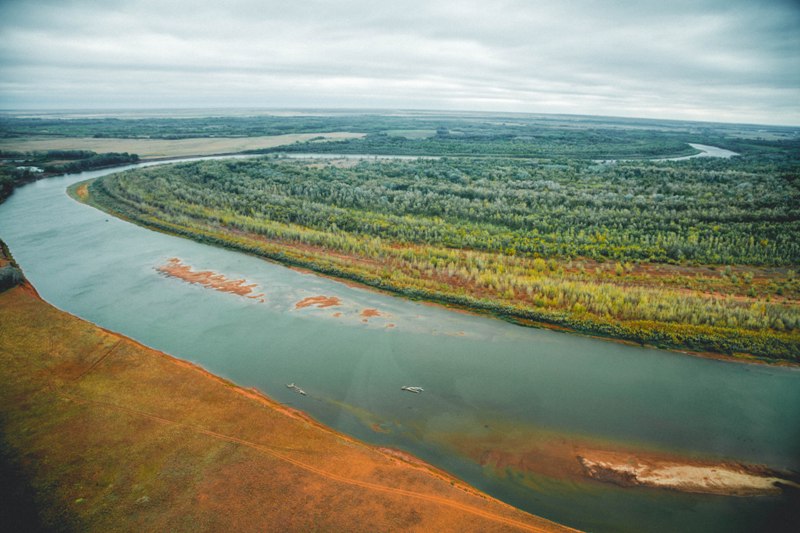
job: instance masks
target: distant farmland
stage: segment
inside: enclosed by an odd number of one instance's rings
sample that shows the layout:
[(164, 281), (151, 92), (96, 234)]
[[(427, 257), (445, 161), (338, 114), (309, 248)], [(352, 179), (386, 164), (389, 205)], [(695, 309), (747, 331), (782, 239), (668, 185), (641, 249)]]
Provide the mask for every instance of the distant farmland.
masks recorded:
[(364, 137), (363, 133), (341, 132), (308, 133), (253, 137), (219, 138), (197, 138), (172, 140), (160, 139), (128, 139), (77, 137), (54, 138), (50, 137), (33, 137), (4, 139), (0, 140), (0, 149), (21, 152), (55, 150), (90, 150), (98, 153), (117, 152), (137, 153), (142, 159), (148, 159), (234, 153), (250, 150), (268, 148), (321, 138), (328, 140), (338, 140)]

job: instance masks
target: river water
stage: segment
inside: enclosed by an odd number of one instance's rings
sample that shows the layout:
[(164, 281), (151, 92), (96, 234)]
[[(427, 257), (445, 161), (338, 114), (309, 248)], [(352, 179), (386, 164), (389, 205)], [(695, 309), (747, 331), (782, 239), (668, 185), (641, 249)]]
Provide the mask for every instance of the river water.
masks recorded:
[[(593, 531), (754, 531), (769, 523), (776, 525), (797, 502), (787, 495), (743, 498), (690, 494), (643, 488), (623, 488), (588, 480), (567, 480), (484, 464), (473, 450), (516, 451), (544, 435), (570, 442), (612, 443), (697, 457), (750, 462), (775, 468), (800, 470), (800, 374), (799, 370), (720, 362), (551, 331), (532, 329), (378, 294), (237, 253), (154, 232), (117, 219), (70, 199), (64, 191), (69, 184), (112, 172), (107, 170), (42, 180), (17, 190), (0, 209), (0, 234), (40, 294), (53, 305), (163, 351), (194, 362), (241, 385), (260, 389), (270, 397), (308, 412), (319, 421), (368, 442), (405, 449), (493, 495), (523, 509), (572, 526)], [(174, 256), (198, 270), (212, 270), (231, 278), (245, 278), (265, 294), (265, 302), (209, 289), (164, 276), (154, 270)], [(341, 307), (295, 309), (295, 303), (308, 296), (337, 296)], [(414, 395), (400, 390), (403, 385), (422, 386), (426, 392)], [(285, 386), (295, 382), (309, 394), (302, 397)], [(382, 316), (362, 317), (363, 309), (377, 309)]]
[(657, 159), (654, 161), (681, 161), (701, 157), (708, 157), (723, 158), (727, 159), (740, 154), (729, 150), (713, 146), (694, 143), (687, 143), (692, 147), (700, 151), (698, 154), (687, 156), (669, 158)]

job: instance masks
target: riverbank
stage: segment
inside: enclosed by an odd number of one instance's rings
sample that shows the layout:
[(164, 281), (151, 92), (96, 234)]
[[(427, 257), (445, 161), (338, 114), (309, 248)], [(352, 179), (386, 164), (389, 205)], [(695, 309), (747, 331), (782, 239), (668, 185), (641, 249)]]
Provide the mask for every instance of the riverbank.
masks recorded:
[(300, 412), (277, 403), (254, 390), (244, 389), (199, 368), (49, 306), (27, 282), (0, 294), (0, 388), (3, 449), (24, 474), (43, 526), (86, 531), (131, 530), (237, 530), (248, 531), (330, 529), (361, 530), (574, 531), (503, 504), (433, 467), (403, 453), (372, 447), (321, 425)]
[[(787, 365), (797, 365), (798, 332), (732, 327), (728, 325), (694, 324), (658, 320), (644, 316), (620, 319), (608, 314), (602, 316), (590, 313), (579, 305), (554, 307), (518, 290), (498, 290), (495, 285), (483, 286), (480, 278), (464, 280), (455, 275), (419, 269), (404, 256), (420, 252), (416, 246), (380, 242), (380, 250), (370, 257), (317, 245), (247, 233), (225, 224), (204, 224), (197, 219), (191, 224), (177, 224), (151, 214), (145, 215), (109, 194), (101, 187), (76, 184), (69, 189), (74, 198), (124, 219), (152, 229), (251, 254), (295, 268), (305, 268), (320, 274), (401, 296), (490, 315), (522, 325), (569, 331), (590, 336), (725, 360)], [(617, 300), (624, 299), (629, 292), (637, 292), (644, 300), (678, 305), (690, 300), (701, 309), (728, 305), (749, 312), (742, 302), (764, 305), (761, 299), (738, 294), (741, 289), (726, 281), (725, 276), (700, 267), (691, 268), (674, 265), (647, 264), (622, 268), (618, 263), (616, 276), (608, 265), (588, 263), (578, 267), (562, 265), (557, 268), (577, 277), (573, 280), (546, 278), (545, 283), (579, 293), (601, 289), (616, 295)], [(503, 266), (506, 270), (517, 269), (522, 277), (537, 270), (536, 260), (521, 258), (499, 258), (485, 253), (477, 259), (493, 264), (502, 259), (511, 263)], [(469, 252), (436, 248), (431, 254), (441, 255), (456, 263), (450, 270), (458, 271), (462, 261), (472, 260)], [(754, 280), (753, 286), (765, 286), (769, 282), (762, 271), (744, 273)], [(591, 268), (599, 273), (598, 280), (580, 278)], [(538, 276), (546, 276), (551, 267), (546, 265)], [(679, 286), (684, 280), (691, 288)], [(723, 293), (706, 292), (710, 288)]]

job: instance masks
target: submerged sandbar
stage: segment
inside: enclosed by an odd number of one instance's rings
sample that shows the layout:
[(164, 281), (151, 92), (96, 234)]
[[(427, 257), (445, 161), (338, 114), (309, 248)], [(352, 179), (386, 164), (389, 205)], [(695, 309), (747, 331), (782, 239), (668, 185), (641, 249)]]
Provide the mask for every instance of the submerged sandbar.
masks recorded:
[(264, 294), (252, 294), (257, 284), (250, 284), (244, 279), (228, 279), (224, 275), (210, 271), (193, 271), (191, 266), (184, 264), (179, 258), (171, 258), (166, 264), (155, 268), (157, 271), (169, 277), (174, 277), (193, 284), (196, 284), (222, 292), (226, 292), (259, 300), (263, 302)]
[(335, 307), (341, 305), (341, 301), (338, 297), (332, 296), (326, 296), (320, 295), (318, 296), (308, 297), (301, 300), (295, 304), (295, 309), (300, 309), (313, 306), (319, 308)]

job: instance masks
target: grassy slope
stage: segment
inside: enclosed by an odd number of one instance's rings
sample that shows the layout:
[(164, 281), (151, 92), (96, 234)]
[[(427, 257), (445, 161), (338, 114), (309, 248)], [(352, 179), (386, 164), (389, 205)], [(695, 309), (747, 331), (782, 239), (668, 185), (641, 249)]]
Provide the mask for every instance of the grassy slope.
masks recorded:
[(512, 508), (476, 491), (418, 461), (365, 445), (332, 431), (252, 391), (243, 390), (192, 365), (170, 357), (60, 311), (43, 302), (27, 284), (0, 294), (0, 414), (3, 448), (32, 484), (26, 496), (35, 500), (45, 526), (83, 531), (310, 530), (510, 530), (563, 531), (562, 527)]

